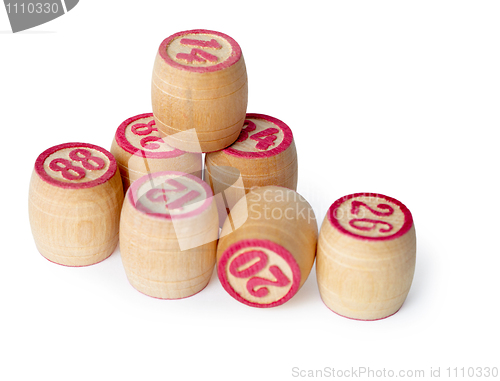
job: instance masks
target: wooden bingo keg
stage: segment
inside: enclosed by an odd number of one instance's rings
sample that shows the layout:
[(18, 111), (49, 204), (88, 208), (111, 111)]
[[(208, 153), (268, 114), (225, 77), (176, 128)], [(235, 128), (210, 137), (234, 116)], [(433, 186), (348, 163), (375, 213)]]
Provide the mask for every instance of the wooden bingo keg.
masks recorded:
[(202, 290), (209, 282), (214, 268), (218, 233), (218, 215), (210, 187), (203, 181), (193, 175), (172, 171), (166, 171), (144, 176), (133, 183), (127, 193), (123, 206), (120, 227), (120, 247), (123, 264), (130, 283), (139, 291), (147, 295), (163, 299), (176, 299), (191, 296)]
[(36, 245), (40, 253), (50, 261), (67, 266), (86, 266), (102, 261), (113, 252), (117, 244), (120, 213), (123, 200), (123, 191), (121, 178), (114, 157), (105, 149), (91, 144), (81, 143), (68, 143), (55, 146), (46, 150), (37, 158), (30, 182), (29, 199), (29, 214), (31, 227)]
[[(265, 308), (281, 305), (293, 297), (308, 277), (315, 258), (317, 238), (317, 225), (313, 210), (304, 198), (294, 191), (283, 187), (268, 186), (253, 189), (235, 205), (223, 227), (217, 251), (218, 275), (222, 285), (233, 298), (249, 306)], [(233, 231), (231, 227), (232, 222), (240, 227)]]
[(318, 242), (317, 265), (317, 280), (321, 296), (326, 306), (338, 314), (349, 318), (363, 320), (375, 320), (387, 317), (397, 312), (405, 300), (411, 285), (415, 268), (416, 252), (416, 237), (412, 216), (408, 208), (396, 199), (379, 194), (369, 193), (358, 193), (346, 196), (334, 202), (328, 211), (321, 228)]
[(238, 137), (243, 126), (247, 106), (248, 90), (246, 69), (240, 46), (230, 37), (222, 33), (206, 30), (191, 30), (177, 33), (165, 39), (160, 45), (154, 65), (152, 81), (152, 105), (157, 127), (166, 136), (166, 142), (173, 147), (190, 152), (208, 152), (220, 150), (232, 144)]
[(132, 117), (124, 121), (117, 129), (111, 147), (111, 152), (114, 156), (117, 162), (121, 175), (125, 192), (132, 182), (149, 173), (172, 170), (193, 174), (201, 178), (202, 164), (202, 160), (201, 153), (188, 153), (171, 147), (163, 141), (156, 127), (152, 112)]
[[(245, 126), (236, 142), (226, 149), (217, 152), (207, 153), (205, 161), (206, 178), (209, 182), (215, 194), (223, 194), (227, 197), (226, 206), (230, 209), (243, 194), (248, 193), (251, 188), (260, 186), (273, 185), (285, 187), (293, 190), (297, 189), (298, 170), (297, 154), (292, 132), (286, 124), (275, 118), (260, 114), (246, 114)], [(219, 215), (222, 222), (224, 215)], [(226, 210), (220, 206), (218, 210)]]

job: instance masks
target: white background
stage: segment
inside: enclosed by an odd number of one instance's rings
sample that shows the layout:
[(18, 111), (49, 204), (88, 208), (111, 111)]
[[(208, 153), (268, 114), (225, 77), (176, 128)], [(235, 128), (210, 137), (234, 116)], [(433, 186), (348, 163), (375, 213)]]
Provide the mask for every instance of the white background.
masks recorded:
[[(0, 109), (2, 137), (2, 259), (0, 265), (0, 341), (1, 353), (0, 378), (6, 380), (293, 380), (293, 370), (370, 367), (374, 370), (426, 370), (441, 368), (441, 378), (446, 378), (448, 367), (499, 367), (499, 196), (500, 4), (496, 1), (324, 1), (284, 2), (154, 1), (82, 0), (73, 10), (59, 19), (22, 33), (11, 35), (6, 12), (0, 8)], [(273, 309), (255, 309), (236, 302), (223, 289), (215, 275), (202, 293), (180, 301), (159, 301), (140, 294), (127, 282), (118, 250), (105, 262), (85, 268), (67, 268), (50, 263), (37, 252), (29, 227), (27, 207), (29, 180), (35, 159), (46, 147), (77, 140), (109, 148), (117, 125), (130, 116), (150, 111), (150, 85), (153, 63), (160, 41), (177, 31), (197, 28), (217, 30), (231, 35), (242, 47), (249, 76), (249, 112), (265, 113), (283, 120), (293, 131), (299, 155), (299, 192), (312, 204), (320, 224), (331, 202), (352, 192), (378, 192), (400, 199), (412, 211), (417, 231), (417, 266), (412, 288), (401, 312), (383, 321), (369, 322), (351, 321), (331, 313), (320, 300), (314, 268), (302, 289), (286, 304)]]

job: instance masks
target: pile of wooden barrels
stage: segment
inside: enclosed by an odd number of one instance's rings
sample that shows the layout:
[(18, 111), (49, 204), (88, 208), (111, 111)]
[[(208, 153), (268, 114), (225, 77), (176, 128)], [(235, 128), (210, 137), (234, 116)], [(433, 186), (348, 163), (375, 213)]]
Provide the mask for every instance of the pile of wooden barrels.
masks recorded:
[(415, 267), (416, 241), (412, 216), (408, 208), (396, 199), (375, 193), (356, 193), (337, 199), (329, 209), (319, 232), (314, 211), (308, 202), (297, 192), (298, 176), (297, 152), (292, 131), (283, 121), (268, 115), (247, 112), (248, 78), (241, 48), (234, 39), (220, 32), (204, 30), (191, 30), (173, 34), (160, 44), (154, 64), (151, 90), (152, 112), (130, 117), (117, 127), (110, 151), (89, 143), (65, 143), (46, 149), (35, 162), (29, 191), (29, 212), (32, 231), (38, 251), (50, 261), (67, 266), (86, 266), (100, 262), (111, 255), (119, 242), (123, 265), (131, 286), (144, 294), (161, 299), (177, 299), (192, 296), (207, 287), (215, 267), (222, 287), (237, 301), (253, 307), (274, 307), (285, 303), (295, 295), (309, 276), (315, 260), (319, 291), (326, 306), (339, 315), (360, 320), (374, 320), (387, 317), (398, 311), (409, 292)]

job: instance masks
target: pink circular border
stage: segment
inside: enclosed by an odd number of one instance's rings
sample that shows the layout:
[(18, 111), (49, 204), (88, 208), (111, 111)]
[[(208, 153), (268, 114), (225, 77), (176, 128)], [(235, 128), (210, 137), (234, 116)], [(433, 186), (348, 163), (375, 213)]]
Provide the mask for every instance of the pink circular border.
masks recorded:
[[(403, 203), (391, 197), (375, 193), (355, 193), (343, 197), (337, 200), (332, 204), (327, 213), (328, 220), (332, 226), (343, 233), (360, 240), (379, 241), (391, 240), (400, 237), (408, 232), (413, 224), (413, 219), (410, 211)], [(335, 211), (345, 202), (353, 198), (361, 196), (376, 198), (382, 198), (399, 206), (405, 217), (405, 221), (399, 231), (391, 235), (379, 237), (368, 237), (355, 234), (342, 227), (335, 215)]]
[(176, 148), (172, 151), (166, 152), (153, 152), (142, 150), (139, 148), (135, 147), (127, 140), (125, 132), (127, 127), (132, 123), (140, 119), (150, 117), (154, 117), (153, 113), (146, 113), (144, 114), (140, 114), (127, 119), (117, 128), (115, 135), (115, 139), (118, 145), (127, 152), (132, 154), (136, 156), (142, 156), (142, 157), (159, 159), (168, 158), (172, 158), (180, 156), (184, 154), (185, 152)]
[[(147, 174), (143, 176), (132, 183), (132, 184), (127, 192), (128, 198), (134, 208), (139, 211), (153, 217), (165, 219), (181, 219), (195, 216), (201, 213), (209, 207), (213, 200), (213, 194), (209, 185), (204, 181), (193, 175), (178, 171), (164, 171)], [(206, 193), (206, 199), (202, 206), (195, 210), (185, 214), (172, 216), (170, 215), (158, 213), (151, 213), (140, 207), (141, 205), (137, 203), (137, 192), (140, 186), (141, 186), (152, 178), (160, 177), (166, 175), (176, 175), (189, 178), (189, 179), (193, 180), (202, 186)]]
[[(272, 241), (261, 239), (244, 239), (232, 244), (226, 249), (219, 260), (218, 269), (218, 276), (221, 283), (225, 290), (235, 299), (242, 303), (253, 307), (264, 308), (270, 308), (283, 304), (293, 297), (297, 292), (299, 288), (301, 276), (298, 264), (288, 250)], [(292, 270), (293, 275), (292, 286), (288, 293), (280, 299), (270, 304), (260, 304), (248, 301), (239, 295), (230, 284), (226, 276), (226, 265), (233, 254), (243, 248), (247, 248), (248, 247), (262, 247), (271, 250), (283, 258), (289, 265)]]
[(284, 138), (280, 145), (268, 151), (258, 152), (248, 152), (242, 151), (235, 149), (230, 146), (222, 151), (226, 153), (236, 157), (245, 158), (262, 158), (269, 157), (277, 155), (282, 152), (289, 148), (293, 140), (293, 134), (291, 130), (285, 123), (278, 119), (264, 114), (248, 113), (245, 119), (260, 119), (265, 120), (274, 124), (280, 128), (283, 132)]
[[(113, 155), (103, 148), (89, 143), (83, 143), (74, 142), (70, 143), (66, 143), (54, 146), (41, 153), (36, 160), (35, 165), (36, 172), (46, 183), (66, 189), (80, 189), (89, 188), (103, 184), (113, 177), (117, 169), (116, 161)], [(102, 176), (94, 180), (87, 182), (75, 183), (63, 182), (53, 178), (46, 172), (43, 166), (46, 159), (54, 153), (62, 149), (71, 148), (81, 148), (90, 148), (98, 151), (104, 154), (109, 160), (109, 168)]]
[[(175, 68), (192, 72), (202, 73), (219, 71), (227, 68), (239, 61), (242, 55), (241, 49), (238, 43), (231, 37), (223, 33), (215, 31), (200, 29), (196, 29), (194, 30), (189, 30), (176, 33), (166, 38), (160, 45), (158, 52), (159, 54), (166, 63)], [(168, 45), (175, 39), (188, 34), (211, 34), (223, 38), (228, 41), (232, 48), (232, 51), (228, 59), (216, 65), (204, 67), (197, 67), (187, 66), (177, 63), (168, 56), (167, 51)]]

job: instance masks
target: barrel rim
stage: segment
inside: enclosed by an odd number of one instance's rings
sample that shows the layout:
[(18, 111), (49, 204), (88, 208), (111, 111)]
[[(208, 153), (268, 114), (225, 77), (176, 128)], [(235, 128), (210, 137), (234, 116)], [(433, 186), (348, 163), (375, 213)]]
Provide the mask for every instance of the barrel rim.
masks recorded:
[[(94, 144), (77, 142), (70, 142), (57, 145), (49, 148), (40, 154), (36, 160), (35, 165), (35, 170), (42, 180), (51, 185), (66, 189), (80, 189), (91, 188), (105, 183), (113, 177), (117, 170), (117, 164), (115, 158), (110, 152), (103, 148)], [(104, 154), (109, 159), (109, 169), (100, 177), (91, 181), (75, 183), (69, 182), (64, 182), (50, 176), (44, 169), (44, 163), (47, 158), (54, 153), (60, 150), (68, 148), (90, 148), (98, 151)]]
[[(355, 193), (341, 197), (331, 205), (327, 213), (327, 217), (330, 224), (335, 228), (344, 234), (348, 235), (358, 240), (377, 241), (381, 241), (392, 240), (401, 237), (409, 231), (413, 225), (413, 219), (410, 211), (403, 203), (396, 199), (382, 194), (376, 193), (362, 192), (360, 193)], [(354, 234), (343, 227), (338, 220), (335, 212), (342, 204), (351, 199), (359, 196), (378, 198), (382, 198), (399, 206), (405, 218), (405, 220), (401, 228), (395, 233), (391, 235), (376, 237), (371, 237)]]
[(129, 153), (136, 156), (140, 156), (146, 158), (162, 159), (178, 157), (186, 153), (186, 152), (176, 148), (171, 147), (175, 149), (171, 151), (156, 152), (146, 151), (134, 146), (126, 137), (126, 129), (129, 125), (138, 120), (145, 118), (152, 117), (156, 126), (156, 120), (153, 113), (146, 113), (142, 114), (136, 115), (127, 119), (123, 122), (120, 125), (117, 129), (115, 135), (115, 139), (118, 145), (123, 149)]
[(274, 117), (268, 115), (255, 113), (247, 113), (245, 119), (260, 119), (265, 120), (274, 124), (282, 130), (284, 135), (283, 141), (280, 144), (280, 145), (268, 151), (258, 152), (253, 152), (241, 151), (237, 149), (233, 148), (233, 146), (236, 142), (232, 145), (224, 149), (223, 152), (236, 157), (248, 159), (265, 158), (275, 156), (279, 154), (289, 148), (293, 140), (293, 134), (289, 126), (282, 121)]
[[(301, 274), (300, 268), (294, 257), (292, 255), (286, 248), (272, 241), (265, 239), (249, 238), (251, 239), (245, 239), (235, 242), (225, 249), (218, 263), (218, 276), (223, 287), (233, 298), (240, 302), (249, 306), (261, 308), (270, 308), (284, 304), (296, 294), (300, 286)], [(244, 298), (234, 290), (229, 281), (226, 274), (226, 268), (229, 261), (233, 254), (242, 249), (247, 247), (250, 248), (262, 247), (272, 251), (284, 259), (291, 268), (293, 276), (292, 285), (287, 294), (278, 300), (268, 304), (261, 304), (250, 301)]]
[[(179, 32), (172, 35), (163, 40), (158, 49), (158, 53), (165, 62), (176, 69), (199, 73), (208, 73), (226, 69), (233, 65), (241, 59), (242, 55), (241, 47), (239, 45), (233, 38), (223, 33), (215, 31), (202, 29), (195, 29), (193, 30), (188, 30)], [(231, 45), (232, 51), (228, 59), (216, 65), (203, 67), (195, 67), (183, 65), (171, 59), (167, 53), (167, 46), (175, 39), (188, 34), (211, 34), (225, 39)]]
[[(133, 207), (140, 212), (152, 217), (170, 220), (175, 219), (175, 220), (188, 218), (197, 216), (206, 210), (211, 204), (213, 200), (213, 193), (209, 185), (204, 181), (194, 175), (178, 171), (163, 171), (152, 173), (145, 175), (133, 182), (127, 192), (127, 198)], [(142, 185), (153, 178), (160, 177), (167, 175), (175, 175), (189, 178), (202, 186), (206, 194), (205, 200), (201, 206), (190, 212), (180, 215), (174, 215), (158, 213), (153, 213), (140, 206), (142, 206), (138, 201), (137, 192)]]

